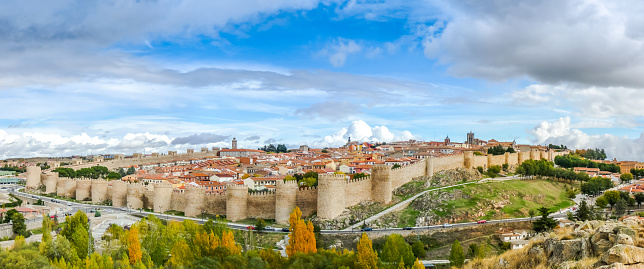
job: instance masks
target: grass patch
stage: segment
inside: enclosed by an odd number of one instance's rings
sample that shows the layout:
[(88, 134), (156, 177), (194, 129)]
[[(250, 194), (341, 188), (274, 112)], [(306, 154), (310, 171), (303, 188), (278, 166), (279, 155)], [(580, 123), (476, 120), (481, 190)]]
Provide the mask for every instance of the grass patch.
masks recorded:
[(164, 214), (166, 214), (178, 216), (185, 216), (185, 213), (181, 211), (171, 210), (167, 210), (169, 211), (165, 211)]
[(407, 227), (411, 227), (415, 226), (417, 217), (420, 215), (420, 212), (411, 208), (407, 207), (401, 213), (400, 220), (398, 223), (398, 228)]

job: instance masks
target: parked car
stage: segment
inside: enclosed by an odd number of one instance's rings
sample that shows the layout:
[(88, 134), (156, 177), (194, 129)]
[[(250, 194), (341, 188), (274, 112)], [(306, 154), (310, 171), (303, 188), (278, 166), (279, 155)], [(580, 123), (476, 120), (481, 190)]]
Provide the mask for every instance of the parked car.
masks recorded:
[(452, 225), (448, 223), (446, 223), (441, 226), (445, 227), (443, 228), (452, 227)]
[(69, 202), (68, 201), (67, 206), (72, 206), (71, 202)]
[(401, 229), (406, 230), (411, 230), (414, 228), (410, 227), (404, 227)]
[(251, 225), (252, 226), (250, 226), (245, 227), (249, 230), (255, 230), (255, 227)]
[(274, 228), (270, 226), (268, 226), (263, 229), (265, 230), (274, 230)]
[(282, 228), (281, 231), (284, 232), (290, 232), (289, 228)]
[(483, 224), (487, 222), (486, 220), (480, 220), (476, 222), (479, 224)]
[(361, 231), (372, 231), (373, 229), (369, 227), (361, 229)]

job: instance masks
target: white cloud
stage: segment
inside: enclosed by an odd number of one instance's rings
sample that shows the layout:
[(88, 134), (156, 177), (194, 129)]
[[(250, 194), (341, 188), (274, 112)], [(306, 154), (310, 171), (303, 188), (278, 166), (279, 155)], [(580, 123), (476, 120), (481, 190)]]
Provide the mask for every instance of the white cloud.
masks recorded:
[(543, 122), (534, 127), (530, 132), (534, 137), (533, 142), (539, 144), (548, 144), (565, 145), (572, 149), (602, 148), (605, 149), (609, 159), (616, 158), (619, 160), (633, 160), (644, 161), (644, 133), (640, 134), (640, 137), (633, 139), (626, 136), (617, 136), (610, 134), (594, 135), (590, 135), (578, 129), (571, 128), (571, 122), (569, 117), (561, 118), (553, 122)]
[(351, 137), (351, 141), (372, 142), (388, 142), (413, 139), (416, 138), (408, 131), (392, 132), (385, 126), (376, 126), (372, 127), (362, 120), (352, 121), (348, 128), (343, 128), (332, 135), (325, 136), (322, 140), (316, 141), (312, 145), (316, 147), (336, 147), (344, 145)]
[(362, 50), (362, 46), (357, 43), (353, 40), (342, 38), (338, 38), (330, 45), (321, 52), (323, 54), (329, 56), (329, 60), (331, 64), (335, 67), (340, 67), (344, 66), (348, 56), (359, 52)]

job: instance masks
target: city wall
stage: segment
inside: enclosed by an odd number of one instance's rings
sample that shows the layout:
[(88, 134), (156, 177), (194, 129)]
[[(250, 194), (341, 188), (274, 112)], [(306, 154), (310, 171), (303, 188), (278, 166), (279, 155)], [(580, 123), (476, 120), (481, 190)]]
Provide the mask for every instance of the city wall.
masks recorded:
[(148, 185), (115, 181), (59, 178), (57, 173), (43, 173), (38, 169), (32, 168), (27, 171), (28, 186), (34, 189), (44, 184), (48, 192), (55, 192), (60, 196), (73, 197), (78, 200), (89, 199), (94, 203), (99, 203), (110, 199), (114, 207), (145, 208), (152, 209), (156, 212), (164, 212), (170, 210), (182, 211), (187, 216), (198, 216), (203, 213), (226, 216), (231, 222), (251, 218), (275, 219), (279, 223), (287, 223), (290, 214), (295, 206), (299, 207), (304, 216), (318, 215), (319, 219), (332, 219), (337, 217), (348, 207), (356, 205), (363, 201), (372, 201), (387, 204), (392, 201), (392, 193), (394, 189), (420, 176), (431, 176), (435, 173), (446, 170), (461, 168), (471, 169), (479, 166), (486, 167), (505, 164), (516, 165), (527, 160), (544, 158), (551, 161), (564, 153), (551, 151), (513, 152), (495, 156), (477, 156), (468, 151), (464, 154), (427, 158), (413, 164), (394, 169), (387, 165), (373, 165), (370, 177), (350, 181), (346, 175), (326, 174), (319, 175), (317, 188), (300, 188), (296, 182), (277, 182), (275, 192), (249, 193), (245, 186), (229, 185), (225, 194), (206, 194), (203, 187), (188, 186), (184, 191), (174, 190), (169, 183), (160, 183)]

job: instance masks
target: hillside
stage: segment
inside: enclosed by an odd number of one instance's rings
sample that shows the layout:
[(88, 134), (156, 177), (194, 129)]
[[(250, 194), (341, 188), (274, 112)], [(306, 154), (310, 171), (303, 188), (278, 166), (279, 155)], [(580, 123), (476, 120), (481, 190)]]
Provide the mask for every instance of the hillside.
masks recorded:
[(493, 219), (527, 217), (530, 209), (536, 209), (542, 206), (553, 208), (566, 208), (574, 204), (572, 200), (566, 197), (566, 189), (577, 186), (566, 183), (543, 180), (509, 180), (505, 181), (483, 183), (462, 186), (430, 192), (413, 201), (408, 207), (399, 212), (392, 213), (383, 217), (380, 223), (374, 223), (372, 227), (384, 227), (426, 226), (446, 223), (475, 221), (481, 219), (489, 220)]

